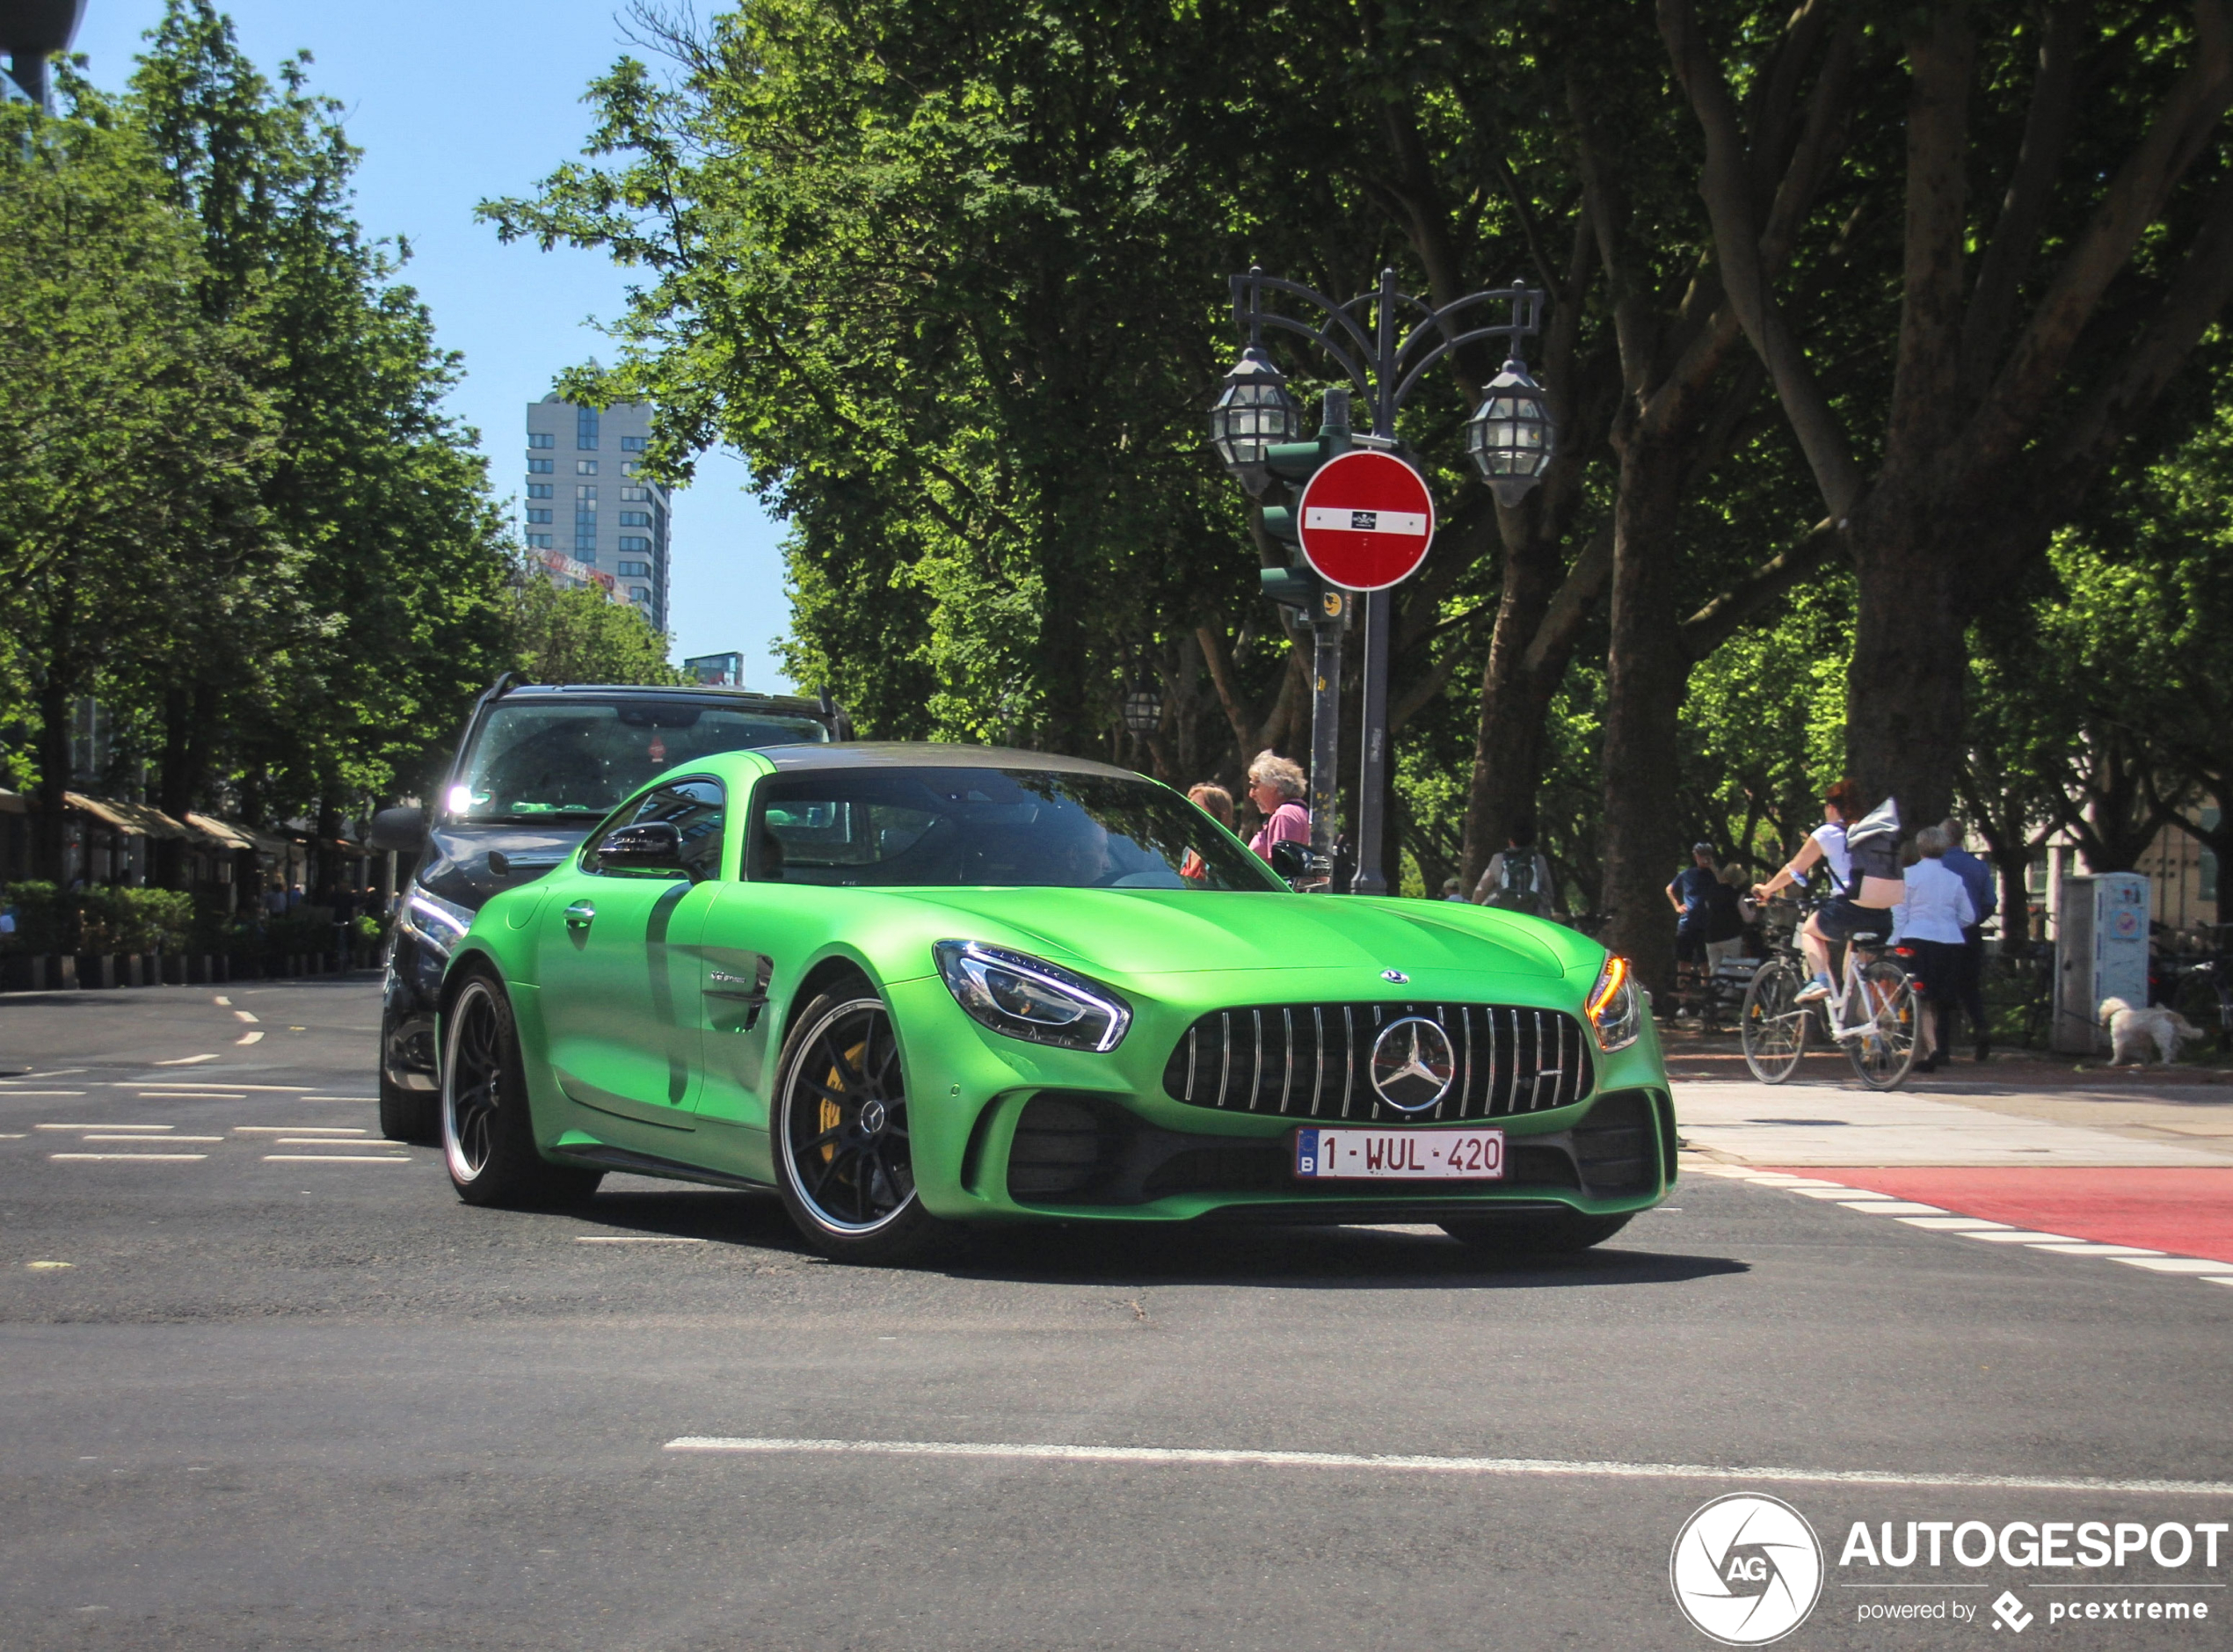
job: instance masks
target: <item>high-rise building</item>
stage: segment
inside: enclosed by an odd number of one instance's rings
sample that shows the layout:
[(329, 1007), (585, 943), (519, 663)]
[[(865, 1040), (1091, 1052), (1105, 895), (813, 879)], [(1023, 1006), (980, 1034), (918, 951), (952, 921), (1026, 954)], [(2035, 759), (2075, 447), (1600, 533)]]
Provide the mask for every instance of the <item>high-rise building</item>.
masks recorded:
[(522, 530), (531, 552), (558, 553), (643, 612), (657, 630), (666, 631), (668, 619), (670, 491), (638, 474), (651, 432), (651, 407), (626, 403), (601, 410), (569, 404), (554, 393), (527, 407), (527, 445)]

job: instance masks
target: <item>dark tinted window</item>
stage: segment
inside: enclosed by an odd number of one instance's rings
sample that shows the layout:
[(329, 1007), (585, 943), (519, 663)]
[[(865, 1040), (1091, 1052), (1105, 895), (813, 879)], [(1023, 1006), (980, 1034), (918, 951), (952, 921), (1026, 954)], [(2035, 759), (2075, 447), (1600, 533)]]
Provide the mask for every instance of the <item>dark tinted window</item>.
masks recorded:
[(500, 702), (488, 715), (445, 804), (452, 820), (513, 820), (556, 816), (602, 817), (632, 792), (666, 771), (728, 750), (827, 739), (827, 731), (819, 722), (679, 699), (595, 702)]
[(1148, 781), (1023, 769), (925, 768), (850, 769), (770, 776), (755, 788), (750, 851), (753, 879), (835, 885), (1036, 886), (1272, 891), (1285, 889), (1263, 864), (1185, 798)]
[(598, 863), (597, 852), (606, 836), (621, 826), (665, 821), (674, 825), (682, 842), (685, 863), (694, 879), (701, 880), (719, 876), (725, 817), (724, 788), (711, 779), (688, 779), (659, 788), (610, 822), (585, 854), (584, 868), (593, 872), (606, 870)]

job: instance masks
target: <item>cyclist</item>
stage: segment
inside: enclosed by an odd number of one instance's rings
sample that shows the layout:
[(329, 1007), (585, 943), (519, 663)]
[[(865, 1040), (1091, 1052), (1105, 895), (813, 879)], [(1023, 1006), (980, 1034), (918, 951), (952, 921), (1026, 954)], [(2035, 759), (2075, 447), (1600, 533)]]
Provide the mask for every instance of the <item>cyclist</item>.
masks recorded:
[[(1799, 938), (1812, 974), (1808, 983), (1795, 997), (1800, 1003), (1826, 1001), (1835, 990), (1830, 972), (1830, 948), (1861, 932), (1890, 934), (1893, 909), (1905, 896), (1898, 862), (1898, 819), (1896, 804), (1889, 800), (1873, 813), (1864, 807), (1858, 783), (1847, 777), (1830, 786), (1823, 795), (1824, 821), (1786, 866), (1753, 890), (1755, 899), (1764, 900), (1783, 887), (1802, 884), (1816, 863), (1827, 864), (1836, 892), (1807, 921)], [(1861, 840), (1863, 853), (1856, 855), (1856, 840)]]

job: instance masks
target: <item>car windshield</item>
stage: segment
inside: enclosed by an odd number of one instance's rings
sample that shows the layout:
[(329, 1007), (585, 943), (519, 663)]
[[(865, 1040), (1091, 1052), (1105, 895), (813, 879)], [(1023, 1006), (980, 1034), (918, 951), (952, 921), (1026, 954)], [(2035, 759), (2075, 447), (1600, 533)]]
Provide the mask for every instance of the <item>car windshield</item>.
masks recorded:
[(599, 819), (645, 782), (670, 768), (724, 752), (765, 746), (827, 740), (826, 728), (812, 718), (750, 712), (702, 702), (632, 699), (627, 701), (498, 703), (486, 717), (446, 802), (455, 820), (509, 820), (574, 816)]
[(750, 875), (754, 880), (847, 886), (1035, 886), (1217, 891), (1284, 891), (1285, 884), (1192, 803), (1146, 780), (1029, 769), (927, 767), (920, 768), (856, 768), (779, 775), (762, 780), (755, 793)]

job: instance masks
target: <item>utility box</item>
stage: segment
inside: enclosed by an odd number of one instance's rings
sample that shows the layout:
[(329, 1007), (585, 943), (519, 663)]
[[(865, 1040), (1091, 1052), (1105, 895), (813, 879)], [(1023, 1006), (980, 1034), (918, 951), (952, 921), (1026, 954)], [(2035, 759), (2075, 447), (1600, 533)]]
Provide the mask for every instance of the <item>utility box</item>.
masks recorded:
[(2135, 872), (2062, 877), (2059, 889), (2052, 1048), (2061, 1053), (2088, 1054), (2109, 1049), (2109, 1039), (2098, 1019), (2098, 1006), (2106, 998), (2120, 998), (2135, 1008), (2144, 1008), (2149, 999), (2151, 885), (2149, 877)]

